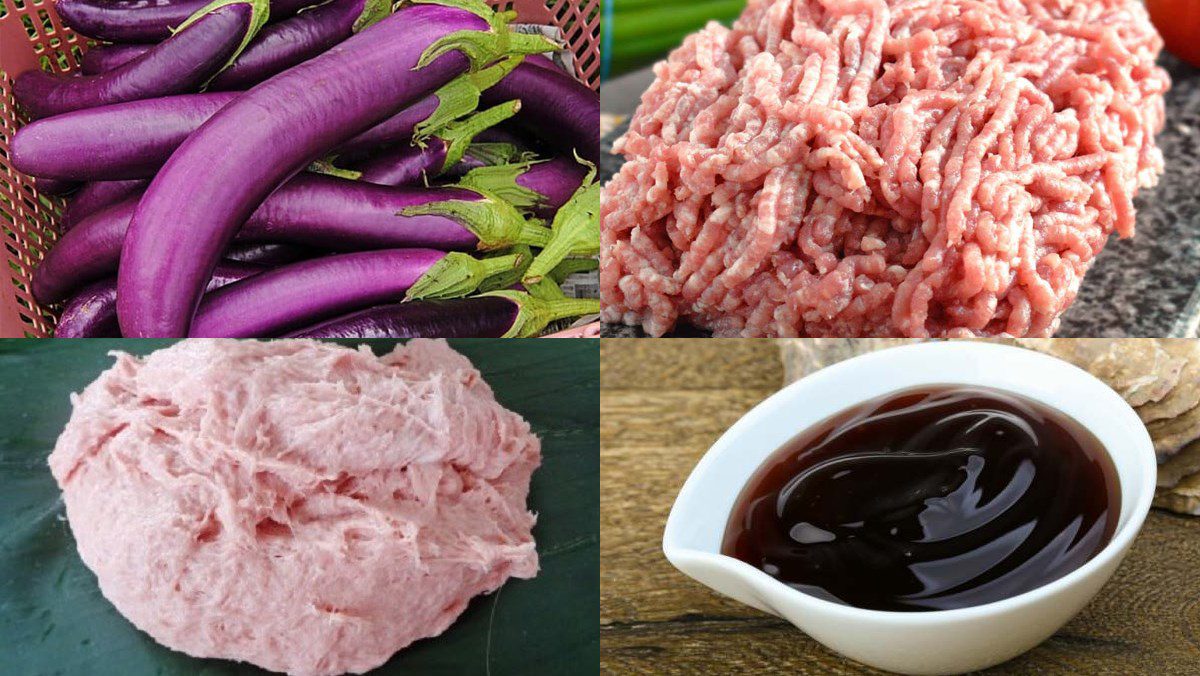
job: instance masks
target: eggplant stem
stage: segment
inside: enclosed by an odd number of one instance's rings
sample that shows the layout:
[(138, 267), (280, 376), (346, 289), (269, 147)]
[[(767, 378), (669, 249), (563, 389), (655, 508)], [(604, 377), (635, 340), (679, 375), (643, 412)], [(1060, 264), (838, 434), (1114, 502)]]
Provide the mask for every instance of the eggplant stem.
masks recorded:
[(496, 255), (515, 254), (520, 254), (520, 262), (509, 271), (490, 277), (479, 285), (479, 292), (485, 292), (510, 288), (519, 284), (522, 276), (535, 256), (529, 245), (523, 245), (514, 245), (514, 246)]
[(599, 184), (594, 181), (594, 174), (589, 174), (588, 178), (556, 215), (551, 226), (552, 234), (549, 242), (532, 263), (523, 280), (527, 284), (537, 282), (568, 256), (593, 255), (599, 251)]
[(598, 269), (599, 265), (598, 259), (589, 257), (585, 258), (574, 257), (576, 258), (567, 258), (554, 267), (547, 275), (547, 277), (554, 280), (557, 284), (561, 284), (568, 277), (573, 274), (592, 271)]
[(511, 290), (500, 290), (481, 294), (481, 296), (494, 296), (504, 298), (518, 306), (518, 316), (512, 327), (501, 337), (529, 337), (537, 335), (551, 322), (561, 319), (599, 313), (601, 302), (597, 299), (580, 299), (566, 298), (559, 300), (542, 300), (527, 293)]
[(536, 191), (518, 184), (517, 179), (528, 171), (536, 162), (526, 161), (501, 165), (480, 167), (471, 170), (458, 181), (457, 185), (464, 188), (493, 195), (519, 208), (531, 208), (541, 203), (545, 197)]
[(414, 142), (420, 145), (424, 139), (434, 135), (452, 122), (468, 115), (477, 109), (483, 91), (493, 85), (512, 71), (523, 58), (508, 58), (475, 73), (462, 74), (441, 87), (434, 93), (438, 100), (438, 105), (432, 114), (414, 127), (413, 136)]
[(403, 4), (429, 4), (438, 5), (460, 9), (470, 12), (489, 22), (495, 13), (490, 7), (481, 0), (406, 0)]
[(561, 299), (566, 297), (557, 283), (548, 277), (544, 277), (535, 283), (526, 286), (527, 292), (532, 296), (539, 299), (548, 301)]
[(396, 214), (403, 216), (436, 215), (453, 219), (477, 237), (479, 241), (477, 248), (483, 250), (502, 248), (516, 244), (544, 245), (550, 240), (550, 231), (540, 225), (541, 221), (533, 222), (527, 221), (516, 208), (483, 192), (479, 192), (482, 198), (478, 200), (443, 200), (407, 207)]
[(423, 274), (406, 293), (405, 300), (460, 298), (473, 293), (487, 278), (504, 272), (521, 263), (521, 254), (512, 254), (483, 259), (478, 259), (461, 252), (450, 252)]
[(524, 154), (515, 144), (496, 142), (483, 142), (481, 143), (472, 143), (467, 149), (465, 154), (489, 166), (498, 166), (516, 162), (528, 161)]
[(322, 159), (313, 162), (307, 167), (307, 171), (351, 180), (360, 180), (363, 172), (354, 170), (339, 168), (331, 161), (326, 159)]
[(520, 100), (513, 100), (495, 106), (472, 116), (460, 122), (451, 123), (438, 135), (446, 144), (446, 158), (437, 173), (443, 173), (459, 162), (477, 135), (512, 117), (520, 110), (521, 104)]
[(366, 0), (362, 11), (353, 24), (351, 29), (353, 33), (357, 33), (381, 20), (391, 14), (392, 10), (392, 5), (391, 0)]

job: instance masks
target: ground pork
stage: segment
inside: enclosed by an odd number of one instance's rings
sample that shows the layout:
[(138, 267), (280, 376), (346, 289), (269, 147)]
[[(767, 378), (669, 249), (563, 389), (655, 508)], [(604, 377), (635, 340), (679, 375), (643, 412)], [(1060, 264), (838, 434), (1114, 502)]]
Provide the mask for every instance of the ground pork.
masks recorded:
[(305, 675), (363, 673), (414, 641), (446, 631), (475, 595), (496, 590), (508, 577), (532, 578), (539, 567), (526, 500), (531, 474), (540, 461), (540, 443), (521, 416), (502, 407), (471, 363), (441, 341), (413, 341), (386, 355), (306, 340), (260, 342), (191, 339), (140, 359), (118, 352), (116, 364), (74, 398), (74, 412), (49, 459), (81, 557), (98, 578), (101, 591), (125, 617), (162, 644), (192, 655), (247, 661), (270, 670)]
[(1136, 0), (752, 0), (731, 30), (714, 23), (690, 37), (655, 70), (657, 77), (616, 149), (627, 161), (603, 192), (601, 285), (605, 320), (641, 326), (651, 335), (665, 334), (681, 319), (726, 336), (1050, 336), (1110, 233), (1134, 234), (1133, 194), (1155, 183), (1163, 165), (1154, 137), (1163, 124), (1168, 75), (1154, 64), (1162, 43)]

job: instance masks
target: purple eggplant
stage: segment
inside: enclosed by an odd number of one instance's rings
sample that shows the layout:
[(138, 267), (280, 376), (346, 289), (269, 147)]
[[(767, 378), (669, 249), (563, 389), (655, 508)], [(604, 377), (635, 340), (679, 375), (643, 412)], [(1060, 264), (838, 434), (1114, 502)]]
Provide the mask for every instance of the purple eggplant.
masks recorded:
[(145, 180), (91, 182), (83, 185), (69, 201), (60, 218), (59, 225), (61, 231), (66, 232), (83, 219), (111, 205), (141, 193), (149, 183)]
[(155, 44), (127, 44), (117, 43), (115, 44), (99, 45), (88, 49), (83, 55), (81, 63), (81, 72), (85, 75), (94, 75), (110, 71), (140, 56), (153, 48)]
[(479, 167), (471, 170), (459, 181), (458, 185), (492, 194), (520, 208), (526, 208), (540, 218), (550, 220), (581, 186), (588, 171), (587, 167), (572, 159), (558, 157), (547, 161), (535, 162), (521, 162), (513, 164)]
[(359, 166), (360, 180), (370, 183), (393, 186), (426, 184), (429, 179), (439, 176), (459, 162), (476, 136), (485, 130), (516, 114), (520, 107), (519, 101), (511, 101), (471, 116), (460, 122), (455, 122), (417, 144), (407, 145), (393, 152), (386, 152)]
[(395, 188), (313, 174), (300, 174), (278, 189), (259, 206), (235, 236), (237, 240), (252, 242), (285, 242), (334, 250), (357, 250), (402, 247), (429, 247), (447, 250), (494, 249), (521, 243), (544, 245), (548, 240), (548, 231), (523, 219), (517, 211), (507, 204), (475, 192), (450, 188)]
[[(25, 173), (53, 177), (76, 177), (80, 180), (109, 181), (131, 178), (152, 178), (183, 140), (221, 108), (238, 96), (238, 92), (215, 92), (200, 94), (188, 94), (122, 103), (76, 111), (24, 125), (13, 138), (13, 163)], [(446, 117), (460, 116), (474, 109), (479, 97), (478, 88), (499, 79), (508, 69), (495, 66), (476, 73), (466, 74), (436, 93), (401, 111), (335, 149), (334, 154), (352, 157), (368, 147), (375, 151), (381, 145), (409, 141), (418, 130), (436, 129)], [(496, 130), (487, 130), (480, 138), (490, 138)]]
[(553, 147), (562, 155), (569, 157), (576, 153), (594, 163), (599, 161), (599, 95), (561, 70), (523, 62), (496, 85), (483, 93), (482, 103), (489, 106), (513, 99), (520, 99), (523, 107), (517, 118), (521, 124), (539, 139)]
[(266, 0), (216, 0), (182, 24), (179, 32), (140, 56), (113, 70), (97, 75), (75, 77), (56, 75), (34, 69), (19, 76), (13, 86), (14, 98), (36, 118), (47, 117), (81, 109), (187, 92), (197, 89), (236, 57), (260, 28), (266, 17)]
[[(91, 181), (110, 181), (122, 178), (152, 178), (183, 141), (218, 110), (238, 96), (239, 92), (214, 92), (201, 94), (188, 94), (129, 102), (75, 111), (25, 125), (13, 136), (13, 163), (24, 173), (44, 172), (50, 176), (72, 176)], [(382, 145), (411, 139), (417, 126), (430, 119), (439, 109), (439, 99), (432, 95), (394, 115), (335, 150), (335, 154), (360, 152), (368, 146), (373, 150)]]
[(12, 160), (17, 169), (30, 174), (70, 180), (113, 180), (151, 178), (183, 140), (215, 113), (235, 98), (236, 93), (188, 94), (134, 101), (70, 112), (30, 123), (19, 130), (12, 141)]
[(349, 139), (467, 72), (473, 62), (486, 64), (518, 50), (545, 51), (545, 40), (494, 29), (489, 20), (491, 12), (478, 0), (442, 0), (471, 6), (471, 10), (435, 4), (411, 4), (317, 57), (296, 66), (247, 91), (217, 113), (178, 148), (152, 182), (139, 205), (125, 241), (120, 270), (118, 308), (123, 334), (130, 337), (186, 336), (207, 278), (231, 238), (263, 200), (288, 178)]
[(377, 306), (335, 318), (293, 333), (287, 337), (329, 338), (510, 337), (538, 335), (551, 321), (599, 312), (599, 301), (583, 299), (541, 300), (520, 291), (458, 299), (408, 302)]
[(391, 10), (388, 0), (330, 0), (327, 4), (308, 10), (281, 22), (266, 26), (229, 67), (217, 75), (208, 85), (209, 91), (236, 90), (252, 86), (284, 70), (318, 55), (384, 17)]
[[(116, 308), (117, 283), (114, 277), (94, 283), (83, 289), (66, 304), (58, 320), (55, 332), (55, 338), (120, 337)], [(206, 293), (258, 273), (264, 270), (262, 266), (227, 261), (217, 265), (206, 289)]]
[[(432, 247), (444, 250), (495, 249), (522, 243), (543, 246), (549, 241), (549, 230), (526, 221), (511, 205), (472, 191), (450, 188), (400, 188), (380, 186), (310, 173), (302, 173), (288, 181), (265, 200), (238, 231), (234, 241), (256, 246), (282, 244), (326, 250), (354, 251), (402, 247)], [(118, 267), (126, 234), (141, 199), (136, 195), (85, 218), (50, 250), (34, 274), (33, 292), (41, 303), (57, 302), (82, 285), (108, 275)], [(223, 252), (226, 258), (266, 264), (266, 260), (235, 251), (236, 245)]]
[[(155, 42), (165, 40), (192, 15), (204, 8), (209, 0), (57, 0), (55, 4), (57, 12), (65, 24), (81, 35), (96, 39), (122, 43)], [(323, 0), (271, 0), (269, 9), (272, 20), (293, 15), (304, 7), (318, 4)]]
[(433, 298), (458, 297), (471, 293), (483, 279), (517, 263), (514, 256), (480, 260), (461, 253), (449, 253), (428, 249), (393, 249), (380, 251), (333, 255), (277, 268), (205, 296), (192, 323), (190, 335), (204, 337), (272, 337), (347, 312), (404, 298)]

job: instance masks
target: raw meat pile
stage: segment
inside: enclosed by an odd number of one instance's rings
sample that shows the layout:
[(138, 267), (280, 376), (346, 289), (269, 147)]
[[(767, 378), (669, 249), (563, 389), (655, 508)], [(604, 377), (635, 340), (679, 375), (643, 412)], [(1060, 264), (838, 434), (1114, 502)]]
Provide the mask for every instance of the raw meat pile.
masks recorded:
[(103, 593), (130, 621), (164, 645), (196, 656), (230, 658), (293, 674), (336, 674), (369, 671), (415, 640), (443, 633), (476, 595), (495, 590), (509, 577), (533, 578), (539, 566), (526, 499), (530, 477), (540, 461), (540, 443), (520, 416), (501, 407), (470, 362), (441, 341), (413, 341), (386, 356), (305, 340), (267, 342), (191, 340), (140, 359), (118, 352), (116, 364), (74, 399), (75, 410), (50, 459), (82, 559), (96, 575)]
[(641, 326), (660, 336), (682, 319), (724, 336), (1050, 336), (1110, 233), (1134, 234), (1133, 194), (1155, 183), (1163, 165), (1153, 137), (1162, 128), (1168, 75), (1154, 64), (1162, 43), (1136, 0), (753, 0), (731, 30), (711, 23), (655, 68), (657, 77), (617, 149), (628, 161), (603, 192), (601, 288), (606, 320)]

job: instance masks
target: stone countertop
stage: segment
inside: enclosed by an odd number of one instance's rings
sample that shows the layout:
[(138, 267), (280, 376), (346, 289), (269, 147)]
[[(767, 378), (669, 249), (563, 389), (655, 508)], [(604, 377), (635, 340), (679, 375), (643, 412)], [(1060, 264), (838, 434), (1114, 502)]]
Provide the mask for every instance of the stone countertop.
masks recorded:
[[(1200, 70), (1188, 66), (1167, 55), (1162, 59), (1174, 82), (1166, 98), (1167, 122), (1157, 140), (1166, 158), (1166, 169), (1157, 188), (1142, 191), (1137, 200), (1137, 235), (1128, 241), (1111, 238), (1085, 279), (1077, 299), (1065, 315), (1057, 337), (1195, 337), (1200, 335)], [(601, 93), (606, 114), (628, 115), (635, 100), (629, 90), (644, 86), (648, 79), (644, 71), (613, 82), (610, 93)], [(607, 181), (620, 165), (620, 158), (611, 154), (611, 143), (623, 127), (605, 136), (602, 144), (601, 181)], [(643, 335), (637, 328), (608, 325), (602, 334), (606, 337), (631, 337)], [(680, 328), (679, 335), (698, 335), (697, 331)]]

